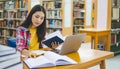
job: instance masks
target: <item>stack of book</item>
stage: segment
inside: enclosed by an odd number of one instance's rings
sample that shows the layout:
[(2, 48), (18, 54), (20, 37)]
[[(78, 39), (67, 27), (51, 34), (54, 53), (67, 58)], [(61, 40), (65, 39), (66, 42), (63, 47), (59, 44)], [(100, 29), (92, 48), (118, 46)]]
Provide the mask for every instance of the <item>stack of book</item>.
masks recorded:
[(17, 68), (18, 69), (17, 67), (19, 67), (19, 69), (23, 69), (22, 62), (21, 64), (20, 54), (21, 56), (20, 52), (16, 51), (16, 49), (8, 46), (2, 45), (0, 45), (0, 69), (13, 69)]

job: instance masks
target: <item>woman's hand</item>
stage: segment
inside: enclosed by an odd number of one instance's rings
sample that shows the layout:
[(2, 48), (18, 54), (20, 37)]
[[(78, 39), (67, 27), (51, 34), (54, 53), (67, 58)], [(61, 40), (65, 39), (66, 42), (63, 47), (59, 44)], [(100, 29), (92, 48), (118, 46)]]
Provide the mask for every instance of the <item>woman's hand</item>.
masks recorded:
[(22, 49), (22, 55), (24, 55), (26, 57), (30, 56), (29, 55), (29, 50), (24, 49), (23, 51)]
[(30, 57), (34, 58), (37, 57), (37, 54), (31, 52), (31, 51), (25, 49), (22, 51), (22, 55), (26, 56), (24, 57), (26, 58), (30, 58), (28, 57), (32, 58)]
[(56, 42), (52, 42), (51, 45), (52, 45), (52, 49), (54, 49), (58, 47), (59, 45), (59, 41), (58, 43)]

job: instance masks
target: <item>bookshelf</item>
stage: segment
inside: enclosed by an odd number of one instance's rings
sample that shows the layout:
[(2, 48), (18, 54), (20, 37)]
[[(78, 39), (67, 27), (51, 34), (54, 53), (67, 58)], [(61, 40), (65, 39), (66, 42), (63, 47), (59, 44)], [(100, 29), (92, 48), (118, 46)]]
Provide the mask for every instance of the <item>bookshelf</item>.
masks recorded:
[(27, 15), (28, 9), (28, 1), (26, 0), (4, 0), (0, 2), (0, 44), (5, 44), (6, 43), (6, 39), (9, 38), (17, 37), (16, 36), (16, 27), (18, 26), (23, 22)]
[(111, 16), (112, 14), (111, 25), (111, 51), (115, 52), (115, 56), (116, 54), (120, 54), (120, 0), (112, 0), (112, 10), (111, 8), (112, 11)]
[(46, 10), (46, 20), (47, 18), (46, 23), (47, 27), (46, 25), (47, 29), (47, 32), (48, 34), (53, 32), (57, 30), (60, 30), (62, 33), (62, 26), (63, 22), (62, 13), (63, 13), (62, 6), (62, 0), (43, 0), (43, 2), (42, 3)]
[(72, 35), (73, 33), (72, 29), (73, 27), (72, 23), (73, 21), (72, 15), (73, 13), (72, 14), (73, 8), (72, 4), (73, 6), (73, 0), (41, 0), (40, 3), (42, 5), (45, 7), (47, 16), (47, 22), (46, 20), (47, 24), (47, 33), (49, 34), (57, 30), (60, 30), (63, 36)]
[(78, 34), (78, 29), (84, 28), (84, 17), (85, 11), (84, 6), (85, 8), (85, 4), (84, 0), (73, 0), (73, 34)]
[[(2, 29), (1, 27), (3, 23), (3, 8), (1, 8), (5, 5), (4, 4), (3, 2), (0, 2), (0, 35), (1, 37), (1, 33)], [(0, 42), (0, 43), (4, 42), (1, 40), (4, 38), (0, 37)]]
[(120, 39), (120, 2), (119, 4), (120, 0), (112, 0), (112, 14), (111, 27), (112, 32), (111, 33), (111, 44), (114, 45), (116, 44), (118, 46), (120, 42), (119, 37)]

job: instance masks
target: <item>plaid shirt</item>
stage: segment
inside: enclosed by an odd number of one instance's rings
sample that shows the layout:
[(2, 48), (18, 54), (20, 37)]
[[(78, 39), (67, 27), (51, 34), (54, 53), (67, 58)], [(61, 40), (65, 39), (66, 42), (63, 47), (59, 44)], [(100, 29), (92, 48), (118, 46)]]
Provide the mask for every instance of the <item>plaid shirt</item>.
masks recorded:
[(30, 34), (29, 29), (21, 26), (17, 28), (16, 33), (16, 41), (17, 49), (21, 51), (21, 50), (26, 49), (28, 49), (29, 44), (30, 40)]

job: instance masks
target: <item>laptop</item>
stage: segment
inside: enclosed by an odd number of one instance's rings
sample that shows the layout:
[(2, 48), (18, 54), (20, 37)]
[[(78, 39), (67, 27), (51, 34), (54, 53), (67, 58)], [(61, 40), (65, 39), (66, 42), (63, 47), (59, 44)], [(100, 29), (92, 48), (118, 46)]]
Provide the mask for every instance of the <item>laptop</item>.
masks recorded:
[(70, 53), (78, 51), (79, 47), (80, 49), (81, 44), (83, 41), (86, 35), (85, 33), (81, 34), (67, 36), (63, 44), (62, 45), (61, 49), (59, 50), (60, 49), (50, 50), (61, 55), (69, 54)]

